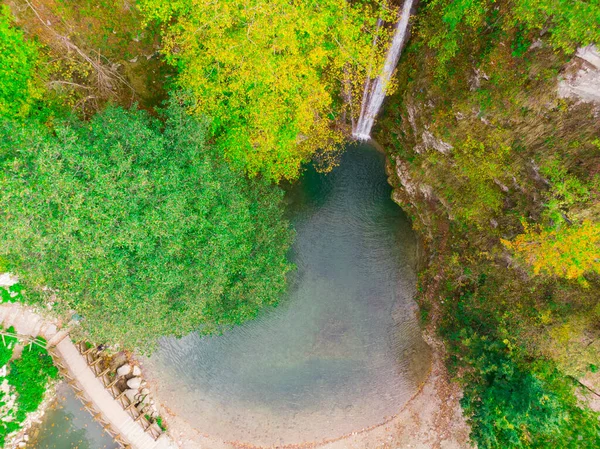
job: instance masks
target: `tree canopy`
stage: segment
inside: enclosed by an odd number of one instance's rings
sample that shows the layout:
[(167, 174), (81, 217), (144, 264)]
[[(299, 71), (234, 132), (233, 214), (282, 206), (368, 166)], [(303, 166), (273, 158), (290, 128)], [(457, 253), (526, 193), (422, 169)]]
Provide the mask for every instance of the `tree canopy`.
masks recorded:
[[(384, 1), (350, 2), (343, 0), (307, 1), (265, 0), (240, 1), (230, 0), (221, 2), (184, 0), (173, 2), (142, 0), (140, 6), (149, 20), (157, 20), (164, 24), (165, 53), (168, 61), (178, 67), (180, 87), (193, 91), (197, 101), (196, 112), (214, 117), (211, 129), (221, 149), (235, 166), (245, 168), (250, 175), (261, 174), (273, 180), (298, 178), (302, 162), (307, 161), (318, 150), (328, 154), (342, 141), (342, 132), (334, 126), (335, 118), (345, 110), (341, 97), (361, 91), (368, 66), (377, 67), (378, 52), (373, 50), (374, 35), (386, 33), (386, 29), (376, 27), (377, 17), (392, 13)], [(378, 43), (388, 43), (383, 37)]]
[(76, 119), (57, 125), (53, 133), (43, 126), (24, 126), (7, 120), (0, 125), (0, 161), (2, 165), (0, 207), (0, 255), (9, 261), (11, 270), (19, 275), (28, 287), (26, 296), (33, 298), (55, 294), (61, 307), (74, 309), (82, 318), (82, 326), (96, 341), (117, 342), (129, 347), (150, 348), (158, 336), (183, 335), (197, 329), (207, 332), (252, 318), (263, 305), (274, 304), (285, 286), (285, 274), (290, 268), (285, 256), (292, 237), (287, 221), (282, 216), (282, 191), (258, 179), (250, 181), (240, 172), (230, 168), (214, 148), (206, 144), (206, 123), (188, 116), (179, 104), (174, 103), (165, 111), (165, 124), (141, 111), (110, 107), (86, 123)]
[(520, 364), (508, 339), (503, 342), (463, 331), (461, 335), (466, 350), (464, 360), (468, 368), (462, 380), (464, 395), (460, 402), (470, 423), (473, 438), (481, 449), (506, 448), (544, 448), (549, 447), (572, 448), (595, 448), (600, 442), (598, 419), (596, 414), (580, 408), (571, 382), (558, 371), (551, 362), (541, 359), (534, 364), (533, 368)]
[(32, 41), (25, 39), (22, 31), (13, 25), (13, 18), (7, 5), (0, 5), (0, 117), (24, 116), (28, 111), (34, 100), (41, 95), (41, 91), (35, 80), (34, 73), (41, 68), (37, 64), (38, 53), (36, 44)]
[(514, 251), (532, 266), (535, 274), (543, 273), (560, 276), (569, 279), (579, 279), (584, 285), (588, 285), (583, 276), (587, 272), (593, 272), (600, 273), (600, 262), (598, 258), (600, 243), (600, 225), (586, 220), (579, 226), (562, 227), (557, 229), (541, 229), (525, 224), (525, 234), (520, 234), (512, 241), (502, 241), (506, 246)]

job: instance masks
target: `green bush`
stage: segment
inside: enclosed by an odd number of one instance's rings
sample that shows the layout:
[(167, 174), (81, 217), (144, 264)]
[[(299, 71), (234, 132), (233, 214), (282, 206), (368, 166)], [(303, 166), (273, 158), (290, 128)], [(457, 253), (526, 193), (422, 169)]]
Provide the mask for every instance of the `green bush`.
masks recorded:
[[(53, 364), (52, 359), (45, 349), (35, 344), (25, 346), (19, 358), (10, 362), (6, 379), (11, 389), (10, 394), (16, 393), (16, 399), (14, 407), (7, 411), (0, 422), (0, 446), (3, 446), (7, 435), (21, 428), (22, 423), (28, 414), (38, 409), (43, 399), (50, 380), (58, 378), (58, 370)], [(0, 343), (0, 366), (7, 364), (13, 355), (13, 347), (17, 341), (16, 337), (5, 336)], [(6, 406), (8, 398), (6, 393), (0, 393), (0, 406)], [(14, 334), (15, 329), (11, 327), (7, 331)], [(43, 340), (38, 340), (43, 344)]]
[(466, 286), (461, 289), (457, 299), (448, 299), (448, 315), (440, 331), (450, 343), (449, 350), (453, 367), (457, 369), (463, 390), (461, 405), (471, 427), (471, 437), (480, 449), (547, 448), (591, 449), (600, 447), (600, 430), (599, 415), (585, 408), (581, 408), (575, 393), (575, 387), (571, 380), (557, 369), (554, 363), (546, 359), (527, 357), (520, 346), (510, 341), (494, 313), (485, 306), (490, 302), (476, 292), (486, 281), (481, 275), (479, 286)]
[[(10, 360), (12, 356), (14, 346), (17, 340), (15, 337), (6, 336), (2, 336), (0, 343), (0, 367), (5, 366)], [(7, 330), (11, 333), (15, 331), (13, 327), (12, 327)]]
[(58, 370), (54, 365), (51, 357), (46, 350), (34, 344), (25, 347), (20, 358), (10, 363), (10, 371), (7, 377), (9, 384), (13, 386), (18, 395), (17, 402), (18, 407), (16, 416), (18, 421), (22, 422), (25, 418), (27, 414), (36, 410), (42, 402), (49, 380), (58, 378)]
[(573, 385), (569, 385), (565, 377), (554, 368), (551, 362), (540, 360), (530, 365), (520, 363), (515, 359), (509, 344), (474, 334), (464, 340), (468, 349), (465, 360), (471, 371), (463, 378), (464, 394), (461, 403), (471, 426), (472, 437), (480, 449), (529, 447), (536, 448), (556, 447), (561, 448), (597, 448), (600, 444), (600, 428), (596, 414), (579, 408), (574, 393)]

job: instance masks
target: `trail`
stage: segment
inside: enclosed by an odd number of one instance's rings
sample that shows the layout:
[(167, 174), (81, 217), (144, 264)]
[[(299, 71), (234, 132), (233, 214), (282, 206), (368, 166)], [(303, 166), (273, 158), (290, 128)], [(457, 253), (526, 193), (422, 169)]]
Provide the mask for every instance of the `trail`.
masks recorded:
[(125, 410), (121, 404), (105, 387), (101, 380), (102, 376), (98, 376), (89, 365), (87, 357), (82, 355), (70, 338), (67, 331), (59, 329), (55, 323), (45, 319), (26, 306), (15, 303), (5, 303), (0, 305), (0, 321), (4, 328), (14, 327), (18, 335), (34, 337), (40, 336), (46, 339), (48, 350), (66, 378), (70, 380), (69, 384), (75, 389), (77, 395), (94, 414), (94, 418), (103, 423), (106, 431), (111, 434), (122, 447), (133, 449), (177, 449), (175, 445), (165, 433), (161, 434), (156, 440), (148, 431), (148, 427), (144, 429), (140, 420), (136, 420)]

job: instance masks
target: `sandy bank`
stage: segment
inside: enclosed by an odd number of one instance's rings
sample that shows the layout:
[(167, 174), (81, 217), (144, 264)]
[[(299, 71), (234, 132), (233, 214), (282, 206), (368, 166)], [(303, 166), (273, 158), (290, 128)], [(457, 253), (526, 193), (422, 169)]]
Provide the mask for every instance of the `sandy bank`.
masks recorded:
[[(440, 342), (431, 341), (432, 346), (438, 346), (434, 351), (431, 371), (421, 390), (393, 417), (385, 423), (368, 429), (359, 429), (355, 432), (335, 440), (311, 442), (302, 445), (290, 446), (271, 446), (284, 448), (311, 447), (320, 447), (324, 449), (361, 448), (387, 448), (400, 449), (407, 448), (430, 449), (459, 449), (471, 447), (468, 440), (469, 429), (463, 417), (459, 403), (461, 392), (457, 385), (449, 382), (447, 372), (442, 360)], [(169, 409), (168, 404), (160, 404), (161, 415), (165, 417), (169, 427), (169, 433), (182, 449), (233, 449), (258, 447), (242, 441), (225, 441), (212, 437), (208, 428), (206, 433), (202, 433)]]

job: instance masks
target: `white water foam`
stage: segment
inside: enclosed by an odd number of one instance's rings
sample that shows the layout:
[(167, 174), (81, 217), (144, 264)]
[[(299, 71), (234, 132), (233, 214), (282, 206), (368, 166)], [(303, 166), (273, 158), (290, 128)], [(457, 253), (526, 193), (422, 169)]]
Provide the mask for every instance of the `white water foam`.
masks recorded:
[(415, 0), (406, 0), (400, 13), (400, 17), (397, 24), (392, 42), (388, 50), (383, 68), (380, 74), (373, 82), (369, 79), (366, 80), (364, 93), (359, 118), (353, 131), (353, 137), (359, 140), (365, 141), (370, 139), (370, 134), (376, 117), (383, 103), (391, 76), (397, 65), (400, 55), (408, 34), (410, 14), (412, 8)]

